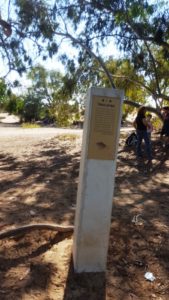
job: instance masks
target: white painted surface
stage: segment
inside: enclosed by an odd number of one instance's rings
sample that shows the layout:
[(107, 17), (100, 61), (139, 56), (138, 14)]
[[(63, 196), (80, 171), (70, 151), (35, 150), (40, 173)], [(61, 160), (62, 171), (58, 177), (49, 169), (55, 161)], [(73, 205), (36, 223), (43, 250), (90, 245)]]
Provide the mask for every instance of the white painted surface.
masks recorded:
[[(108, 240), (109, 236), (110, 222), (110, 218), (112, 206), (112, 198), (114, 186), (113, 181), (115, 169), (114, 162), (110, 161), (87, 160), (86, 165), (86, 172), (83, 183), (84, 187), (81, 191), (80, 198), (83, 199), (83, 203), (78, 203), (78, 216), (80, 213), (80, 219), (76, 228), (75, 236), (78, 235), (76, 242), (77, 242), (76, 255), (77, 255), (75, 269), (79, 272), (88, 271), (86, 272), (100, 271), (104, 271), (106, 267), (106, 261)], [(106, 172), (106, 178), (104, 177)]]
[[(110, 89), (91, 88), (88, 94), (88, 98), (85, 115), (85, 119), (82, 146), (82, 154), (81, 159), (79, 181), (77, 199), (77, 204), (75, 222), (75, 227), (73, 249), (73, 253), (74, 267), (76, 272), (102, 272), (106, 270), (107, 253), (108, 247), (110, 225), (114, 185), (114, 181), (116, 165), (116, 161), (106, 160), (87, 159), (88, 144), (89, 140), (92, 99), (93, 95), (112, 97), (113, 96), (121, 96), (120, 105), (121, 105), (124, 92)], [(118, 139), (119, 137), (121, 116), (120, 112), (118, 123)]]

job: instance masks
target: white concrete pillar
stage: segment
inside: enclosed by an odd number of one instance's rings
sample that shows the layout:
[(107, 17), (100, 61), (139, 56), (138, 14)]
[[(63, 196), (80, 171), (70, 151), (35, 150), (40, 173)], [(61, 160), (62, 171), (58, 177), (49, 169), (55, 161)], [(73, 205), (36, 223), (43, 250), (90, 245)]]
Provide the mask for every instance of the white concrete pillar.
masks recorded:
[(73, 247), (73, 254), (74, 268), (76, 272), (102, 272), (106, 270), (106, 265), (110, 226), (115, 174), (116, 164), (116, 158), (120, 128), (122, 107), (123, 91), (105, 88), (93, 88), (89, 89), (87, 97), (83, 135), (81, 160), (77, 199), (77, 203), (75, 221), (75, 227)]

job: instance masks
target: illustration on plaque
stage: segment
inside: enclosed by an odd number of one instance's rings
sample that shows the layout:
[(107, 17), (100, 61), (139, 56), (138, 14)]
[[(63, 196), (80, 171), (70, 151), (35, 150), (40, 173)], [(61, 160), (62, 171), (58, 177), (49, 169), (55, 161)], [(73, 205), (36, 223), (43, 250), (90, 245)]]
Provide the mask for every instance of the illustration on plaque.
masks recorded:
[(97, 142), (96, 145), (100, 148), (102, 149), (106, 147), (106, 144), (102, 142)]

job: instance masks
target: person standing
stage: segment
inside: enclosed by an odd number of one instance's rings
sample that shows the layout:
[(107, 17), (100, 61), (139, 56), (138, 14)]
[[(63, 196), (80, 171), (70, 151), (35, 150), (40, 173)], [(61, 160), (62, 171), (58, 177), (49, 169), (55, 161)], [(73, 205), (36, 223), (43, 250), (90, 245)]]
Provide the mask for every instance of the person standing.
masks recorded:
[(151, 114), (147, 114), (146, 118), (147, 122), (147, 130), (148, 136), (150, 140), (151, 143), (151, 134), (153, 130), (153, 126), (151, 122), (152, 116)]
[(162, 108), (163, 118), (163, 122), (164, 120), (163, 126), (161, 132), (161, 139), (163, 139), (166, 146), (168, 146), (169, 144), (169, 106), (164, 107)]
[(146, 114), (146, 107), (143, 106), (139, 108), (136, 118), (133, 125), (136, 129), (137, 137), (137, 147), (136, 145), (137, 156), (138, 158), (142, 158), (142, 143), (143, 139), (145, 143), (146, 152), (148, 160), (148, 162), (151, 162), (152, 160), (151, 143), (148, 134), (147, 130), (148, 126), (148, 122), (147, 122), (145, 114)]

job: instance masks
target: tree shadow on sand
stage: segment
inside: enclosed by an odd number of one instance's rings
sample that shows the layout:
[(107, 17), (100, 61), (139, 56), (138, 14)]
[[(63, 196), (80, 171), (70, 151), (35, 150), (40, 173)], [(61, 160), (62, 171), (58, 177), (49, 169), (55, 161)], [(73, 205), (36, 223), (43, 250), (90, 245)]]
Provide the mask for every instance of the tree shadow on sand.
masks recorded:
[[(22, 294), (26, 293), (31, 297), (31, 291), (44, 293), (44, 299), (50, 299), (48, 289), (51, 284), (55, 291), (64, 289), (63, 300), (89, 299), (94, 300), (102, 300), (109, 299), (113, 300), (150, 299), (156, 298), (169, 299), (169, 282), (168, 278), (169, 264), (169, 236), (168, 232), (169, 220), (169, 196), (168, 192), (169, 188), (167, 179), (168, 169), (168, 154), (160, 151), (158, 144), (153, 144), (157, 167), (147, 172), (142, 172), (135, 164), (135, 153), (133, 148), (128, 149), (123, 148), (118, 157), (114, 202), (113, 204), (107, 267), (107, 273), (78, 274), (74, 273), (71, 257), (71, 247), (72, 243), (71, 236), (59, 236), (54, 233), (43, 231), (38, 231), (13, 239), (2, 241), (0, 256), (0, 278), (3, 283), (1, 289), (1, 298), (5, 300), (13, 297), (20, 300)], [(56, 223), (73, 224), (74, 219), (80, 155), (78, 151), (73, 154), (69, 154), (69, 149), (63, 147), (59, 148), (54, 147), (56, 143), (47, 145), (33, 156), (26, 161), (21, 161), (17, 158), (2, 154), (0, 167), (2, 172), (1, 183), (2, 190), (1, 195), (1, 221), (5, 221), (10, 225), (21, 225), (26, 223), (43, 221)], [(53, 249), (57, 260), (56, 244), (60, 247), (65, 238), (64, 257), (60, 258), (66, 263), (65, 269), (60, 271), (49, 262), (44, 261), (43, 257)], [(11, 274), (11, 285), (8, 277), (11, 272), (24, 265), (29, 267), (29, 274), (22, 286), (19, 279), (15, 280)], [(156, 278), (152, 283), (145, 280), (144, 275), (147, 271), (152, 272)], [(65, 272), (64, 282), (59, 276)], [(41, 274), (39, 282), (38, 274)]]

